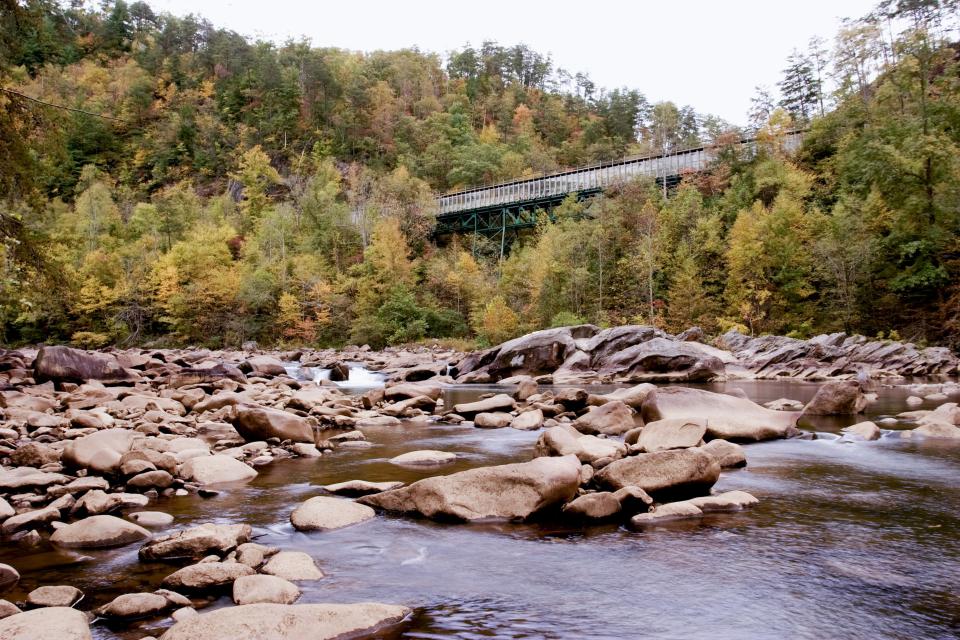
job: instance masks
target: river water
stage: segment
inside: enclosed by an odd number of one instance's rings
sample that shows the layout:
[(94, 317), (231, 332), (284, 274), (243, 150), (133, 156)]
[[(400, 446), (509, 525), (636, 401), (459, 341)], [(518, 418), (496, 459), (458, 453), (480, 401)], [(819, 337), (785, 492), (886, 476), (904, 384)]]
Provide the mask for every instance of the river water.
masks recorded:
[[(803, 639), (957, 638), (960, 629), (960, 442), (900, 439), (894, 429), (877, 442), (842, 443), (830, 435), (853, 421), (832, 419), (806, 426), (823, 437), (747, 445), (748, 468), (723, 473), (716, 490), (744, 489), (761, 499), (757, 508), (737, 514), (720, 514), (636, 532), (617, 525), (575, 528), (556, 521), (533, 524), (443, 524), (386, 516), (330, 533), (298, 533), (287, 520), (295, 505), (321, 492), (317, 485), (352, 479), (413, 481), (425, 476), (487, 465), (529, 460), (537, 434), (509, 429), (485, 430), (449, 425), (421, 424), (363, 429), (373, 448), (340, 451), (315, 460), (281, 460), (261, 468), (255, 481), (208, 499), (192, 496), (161, 500), (148, 508), (171, 512), (180, 527), (207, 521), (252, 524), (257, 542), (311, 554), (328, 577), (303, 584), (300, 603), (378, 601), (409, 605), (416, 613), (404, 627), (383, 638), (526, 638)], [(78, 607), (89, 610), (124, 592), (153, 590), (175, 566), (137, 561), (137, 546), (80, 554), (4, 545), (0, 559), (22, 571), (21, 584), (5, 597), (16, 602), (38, 585), (73, 584), (88, 594)], [(807, 401), (817, 386), (799, 382), (739, 382), (707, 386), (718, 391), (739, 387), (759, 403), (783, 397)], [(388, 458), (417, 448), (455, 451), (461, 459), (442, 470), (417, 471), (389, 465)], [(170, 619), (111, 629), (99, 621), (94, 627), (95, 637), (133, 639), (162, 632)], [(883, 389), (868, 418), (908, 411), (905, 389)], [(482, 388), (448, 390), (447, 402), (476, 397)], [(231, 604), (225, 595), (210, 602), (211, 607)]]

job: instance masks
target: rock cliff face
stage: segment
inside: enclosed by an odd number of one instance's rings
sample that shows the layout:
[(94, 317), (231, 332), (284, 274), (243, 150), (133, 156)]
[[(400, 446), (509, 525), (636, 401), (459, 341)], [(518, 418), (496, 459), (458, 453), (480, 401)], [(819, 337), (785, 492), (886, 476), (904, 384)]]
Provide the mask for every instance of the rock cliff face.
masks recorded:
[(736, 359), (736, 363), (728, 366), (728, 373), (763, 379), (786, 377), (817, 379), (832, 378), (855, 378), (863, 371), (875, 377), (904, 376), (953, 375), (958, 374), (958, 357), (945, 347), (918, 348), (911, 343), (874, 340), (859, 335), (851, 336), (841, 333), (817, 336), (808, 340), (802, 340), (780, 336), (751, 337), (732, 330), (717, 339), (717, 346), (730, 352)]
[(612, 382), (686, 382), (746, 378), (769, 379), (784, 377), (811, 379), (904, 376), (953, 375), (958, 374), (958, 357), (948, 349), (939, 347), (919, 349), (914, 344), (875, 340), (838, 333), (802, 340), (778, 336), (750, 337), (731, 330), (711, 345), (704, 344), (702, 333), (696, 327), (674, 336), (650, 326), (629, 325), (599, 330), (591, 324), (533, 332), (487, 350), (466, 355), (454, 369), (458, 382), (494, 382), (517, 375), (550, 376), (558, 383), (597, 380)]

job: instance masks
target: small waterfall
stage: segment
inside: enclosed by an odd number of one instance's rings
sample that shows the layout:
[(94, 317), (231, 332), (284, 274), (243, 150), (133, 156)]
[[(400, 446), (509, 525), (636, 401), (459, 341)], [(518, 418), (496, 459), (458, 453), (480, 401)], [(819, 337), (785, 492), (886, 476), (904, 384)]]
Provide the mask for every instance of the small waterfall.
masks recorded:
[[(383, 387), (385, 380), (385, 376), (379, 373), (370, 371), (363, 367), (356, 366), (349, 368), (348, 380), (344, 381), (337, 381), (333, 383), (342, 388), (368, 388)], [(330, 369), (314, 369), (313, 381), (319, 383), (330, 379)]]

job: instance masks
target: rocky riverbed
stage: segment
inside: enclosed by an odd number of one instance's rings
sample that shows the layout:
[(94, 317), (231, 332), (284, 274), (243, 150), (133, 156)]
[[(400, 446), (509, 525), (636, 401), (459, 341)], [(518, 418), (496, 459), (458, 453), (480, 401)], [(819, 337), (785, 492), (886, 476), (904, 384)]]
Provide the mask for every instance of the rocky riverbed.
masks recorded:
[[(697, 341), (697, 331), (672, 337), (645, 326), (601, 330), (588, 326), (541, 331), (480, 353), (462, 354), (437, 349), (283, 353), (138, 350), (89, 353), (58, 346), (0, 353), (0, 524), (8, 563), (0, 566), (0, 586), (10, 594), (0, 605), (0, 638), (63, 637), (185, 638), (254, 637), (327, 638), (404, 632), (418, 615), (401, 590), (377, 595), (380, 602), (327, 599), (312, 586), (330, 579), (312, 555), (253, 528), (262, 526), (257, 500), (239, 506), (230, 498), (283, 469), (344, 467), (335, 482), (309, 483), (292, 492), (298, 500), (272, 498), (270, 512), (281, 502), (290, 531), (321, 539), (344, 530), (360, 541), (377, 520), (402, 518), (427, 536), (429, 520), (444, 528), (522, 522), (574, 531), (610, 526), (633, 535), (680, 522), (711, 523), (763, 504), (754, 493), (725, 485), (724, 478), (747, 465), (756, 442), (813, 439), (816, 425), (841, 415), (844, 425), (838, 440), (858, 446), (889, 437), (894, 424), (898, 442), (960, 443), (960, 386), (948, 379), (908, 386), (907, 411), (867, 421), (885, 379), (900, 374), (954, 374), (958, 361), (948, 352), (828, 336), (805, 342), (722, 336), (729, 351)], [(141, 579), (119, 579), (124, 588), (81, 589), (67, 581), (45, 581), (37, 556), (83, 564), (99, 554), (125, 558), (125, 570)], [(803, 398), (771, 398), (758, 405), (741, 390), (650, 384), (767, 377), (828, 378)], [(450, 429), (488, 444), (507, 442), (509, 452), (493, 456), (452, 450), (442, 436), (422, 438), (424, 431)], [(365, 458), (389, 441), (393, 455), (383, 459), (373, 477), (345, 461)], [(176, 513), (177, 500), (201, 500), (207, 517), (188, 518)], [(357, 378), (385, 385), (352, 390)]]

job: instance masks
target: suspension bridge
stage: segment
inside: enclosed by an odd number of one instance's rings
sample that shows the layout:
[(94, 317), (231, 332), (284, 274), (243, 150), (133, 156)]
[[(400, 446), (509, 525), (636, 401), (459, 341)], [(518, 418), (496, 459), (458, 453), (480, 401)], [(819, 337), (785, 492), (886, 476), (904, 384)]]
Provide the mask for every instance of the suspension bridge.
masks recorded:
[[(661, 186), (674, 187), (685, 175), (706, 170), (717, 157), (718, 147), (701, 146), (667, 153), (632, 157), (516, 180), (447, 193), (437, 198), (437, 216), (434, 234), (438, 236), (457, 234), (478, 234), (500, 241), (501, 253), (508, 242), (508, 235), (536, 225), (539, 211), (549, 212), (573, 193), (581, 201), (640, 177), (652, 178)], [(803, 131), (790, 131), (776, 141), (784, 151), (790, 153), (800, 147)], [(759, 143), (756, 138), (744, 138), (738, 143), (743, 156), (751, 156), (756, 153)]]

